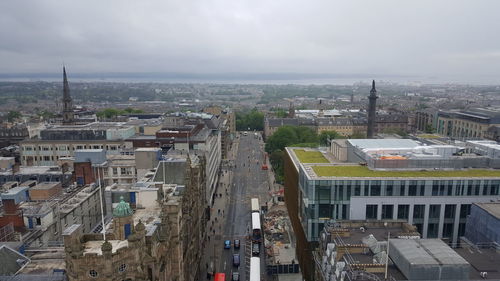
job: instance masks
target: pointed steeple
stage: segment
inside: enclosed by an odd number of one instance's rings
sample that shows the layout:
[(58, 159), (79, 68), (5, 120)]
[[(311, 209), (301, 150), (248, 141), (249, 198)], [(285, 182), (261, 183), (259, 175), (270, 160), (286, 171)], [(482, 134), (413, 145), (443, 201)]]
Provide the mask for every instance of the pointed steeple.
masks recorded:
[(67, 76), (65, 68), (65, 66), (63, 66), (63, 100), (62, 98), (63, 106), (63, 124), (72, 124), (74, 120), (74, 116), (72, 99), (70, 95), (69, 82), (68, 84)]
[(70, 91), (69, 88), (69, 84), (67, 78), (66, 69), (65, 71), (65, 66), (63, 66), (63, 101), (67, 100), (71, 101)]

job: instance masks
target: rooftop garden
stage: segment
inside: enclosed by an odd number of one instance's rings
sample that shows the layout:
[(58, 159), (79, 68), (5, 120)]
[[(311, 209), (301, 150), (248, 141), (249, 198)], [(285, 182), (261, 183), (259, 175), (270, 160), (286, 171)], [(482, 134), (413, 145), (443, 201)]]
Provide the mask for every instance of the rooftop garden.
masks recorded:
[(500, 177), (500, 170), (477, 169), (445, 171), (446, 170), (418, 171), (381, 171), (371, 170), (364, 166), (311, 166), (317, 176), (324, 177)]
[(321, 152), (317, 151), (308, 151), (301, 149), (294, 149), (295, 154), (301, 163), (330, 163), (324, 156)]

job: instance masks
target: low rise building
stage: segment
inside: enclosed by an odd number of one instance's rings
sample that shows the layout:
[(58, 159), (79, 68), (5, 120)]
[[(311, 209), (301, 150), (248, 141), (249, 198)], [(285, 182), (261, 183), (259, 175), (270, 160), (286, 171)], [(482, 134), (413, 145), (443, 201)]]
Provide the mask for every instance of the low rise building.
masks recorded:
[(56, 165), (61, 158), (74, 157), (75, 150), (88, 149), (104, 149), (109, 154), (119, 154), (124, 150), (131, 150), (133, 144), (124, 141), (135, 134), (135, 130), (133, 126), (126, 125), (125, 123), (99, 122), (95, 122), (83, 125), (63, 125), (50, 127), (41, 131), (39, 138), (26, 139), (20, 143), (21, 153), (21, 162), (23, 166), (34, 166), (41, 165), (45, 166)]
[(465, 140), (472, 139), (479, 139), (487, 137), (489, 128), (492, 126), (500, 125), (500, 109), (492, 107), (490, 108), (474, 108), (466, 110), (444, 111), (439, 111), (437, 114), (437, 123), (436, 132), (441, 135), (457, 139)]

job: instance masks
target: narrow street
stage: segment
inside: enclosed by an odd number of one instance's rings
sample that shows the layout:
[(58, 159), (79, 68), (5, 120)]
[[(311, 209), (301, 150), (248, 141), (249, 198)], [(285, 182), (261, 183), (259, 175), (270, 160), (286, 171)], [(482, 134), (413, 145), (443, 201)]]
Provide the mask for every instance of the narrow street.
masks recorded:
[[(206, 269), (211, 267), (211, 261), (215, 267), (215, 272), (221, 272), (226, 273), (226, 280), (231, 280), (232, 271), (239, 271), (241, 280), (248, 280), (249, 267), (251, 254), (251, 241), (247, 239), (251, 229), (251, 215), (250, 198), (258, 198), (261, 205), (269, 199), (268, 172), (261, 169), (264, 156), (262, 138), (260, 134), (256, 135), (250, 131), (246, 137), (242, 132), (240, 138), (236, 140), (237, 150), (233, 163), (233, 168), (223, 169), (223, 176), (218, 190), (219, 196), (216, 200), (212, 212), (212, 219), (208, 224), (208, 228), (213, 225), (215, 229), (215, 236), (213, 231), (209, 232), (211, 237), (204, 251), (204, 258), (205, 264), (201, 265), (203, 280), (207, 280)], [(261, 245), (261, 271), (265, 281), (265, 269), (264, 250)], [(233, 254), (240, 254), (240, 267), (233, 266)], [(242, 242), (240, 249), (234, 249), (234, 239), (238, 239)], [(231, 240), (231, 249), (224, 249), (224, 240)]]

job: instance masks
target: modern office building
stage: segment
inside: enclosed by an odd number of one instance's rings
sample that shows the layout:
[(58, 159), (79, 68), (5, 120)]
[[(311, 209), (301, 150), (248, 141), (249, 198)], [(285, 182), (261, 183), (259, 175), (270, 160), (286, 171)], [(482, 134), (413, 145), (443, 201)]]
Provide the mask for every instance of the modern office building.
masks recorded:
[(295, 148), (291, 147), (286, 148), (285, 167), (285, 199), (294, 229), (297, 234), (298, 251), (306, 252), (317, 241), (325, 223), (330, 220), (404, 220), (415, 226), (423, 238), (441, 238), (454, 243), (465, 233), (466, 220), (473, 203), (488, 202), (492, 200), (500, 200), (499, 192), (500, 186), (500, 145), (485, 141), (469, 142), (463, 147), (450, 145), (444, 146), (423, 146), (413, 140), (385, 139), (363, 140), (347, 140), (344, 146), (333, 151), (345, 150), (342, 155), (347, 155), (345, 162), (338, 161), (333, 154), (314, 149)]

